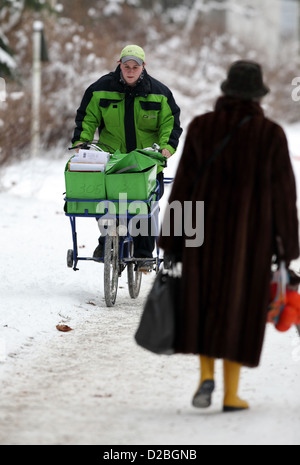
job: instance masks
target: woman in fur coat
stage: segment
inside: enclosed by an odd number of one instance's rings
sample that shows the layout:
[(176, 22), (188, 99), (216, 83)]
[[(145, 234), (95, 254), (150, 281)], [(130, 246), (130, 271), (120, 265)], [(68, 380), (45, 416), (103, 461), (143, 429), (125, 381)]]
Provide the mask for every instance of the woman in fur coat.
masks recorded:
[[(160, 236), (159, 246), (183, 264), (182, 281), (182, 299), (178, 316), (179, 326), (176, 344), (177, 353), (200, 354), (201, 380), (193, 401), (194, 407), (208, 407), (211, 403), (211, 396), (214, 389), (214, 359), (224, 359), (224, 411), (248, 409), (248, 403), (238, 397), (238, 385), (241, 366), (258, 367), (264, 338), (270, 292), (270, 274), (272, 258), (279, 253), (276, 248), (276, 238), (280, 238), (284, 254), (281, 258), (288, 264), (299, 256), (298, 223), (296, 203), (296, 187), (285, 133), (279, 125), (266, 118), (259, 100), (270, 91), (264, 84), (261, 67), (256, 63), (245, 61), (238, 61), (231, 66), (226, 80), (221, 87), (224, 95), (217, 100), (214, 111), (195, 118), (189, 126), (184, 148), (169, 200), (169, 208), (173, 201), (179, 201), (184, 211), (184, 201), (204, 201), (204, 243), (199, 247), (186, 246), (187, 236), (173, 234)], [(213, 162), (205, 165), (217, 147), (219, 152)]]

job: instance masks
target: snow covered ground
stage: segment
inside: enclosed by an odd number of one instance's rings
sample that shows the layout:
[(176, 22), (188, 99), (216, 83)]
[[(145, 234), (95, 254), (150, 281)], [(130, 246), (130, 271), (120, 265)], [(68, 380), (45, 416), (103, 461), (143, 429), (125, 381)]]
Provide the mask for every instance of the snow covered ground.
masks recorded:
[[(273, 327), (268, 327), (260, 367), (254, 370), (243, 369), (240, 394), (250, 402), (251, 408), (248, 412), (222, 415), (222, 380), (221, 361), (217, 365), (216, 376), (217, 386), (212, 407), (206, 411), (195, 410), (191, 405), (191, 398), (198, 384), (199, 370), (197, 357), (187, 356), (158, 357), (139, 348), (133, 338), (141, 313), (144, 299), (151, 286), (153, 275), (143, 277), (141, 296), (136, 301), (130, 300), (125, 276), (122, 278), (115, 308), (106, 308), (103, 293), (103, 266), (89, 262), (80, 264), (78, 273), (66, 267), (66, 252), (72, 245), (69, 221), (63, 213), (64, 167), (68, 154), (60, 160), (50, 154), (44, 157), (16, 164), (1, 172), (0, 210), (1, 252), (0, 285), (1, 292), (0, 311), (0, 444), (21, 444), (176, 445), (227, 444), (300, 445), (300, 338), (294, 328), (283, 334), (276, 332)], [(85, 254), (91, 254), (97, 242), (98, 232), (96, 222), (90, 219), (78, 221), (78, 235), (80, 250)], [(300, 186), (300, 125), (287, 128), (298, 186)], [(63, 334), (55, 328), (59, 324), (65, 324), (73, 329)], [(177, 160), (171, 160), (167, 174), (172, 176), (176, 169)], [(300, 269), (300, 263), (295, 262), (294, 269)]]

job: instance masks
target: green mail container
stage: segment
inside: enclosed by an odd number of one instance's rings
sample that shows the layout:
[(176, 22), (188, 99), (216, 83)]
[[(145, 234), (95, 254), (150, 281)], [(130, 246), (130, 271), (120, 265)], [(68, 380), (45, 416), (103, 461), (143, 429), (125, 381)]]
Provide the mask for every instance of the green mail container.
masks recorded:
[(140, 150), (136, 150), (129, 153), (122, 153), (118, 151), (113, 154), (108, 162), (105, 170), (106, 174), (119, 174), (123, 172), (142, 172), (147, 169), (157, 164), (157, 172), (160, 172), (165, 166), (166, 162), (166, 158), (159, 153), (147, 151)]
[[(101, 172), (82, 172), (68, 171), (68, 163), (65, 170), (66, 199), (75, 199), (67, 202), (67, 212), (71, 214), (104, 214), (106, 205), (100, 200), (119, 200), (119, 194), (126, 194), (128, 200), (148, 200), (152, 193), (156, 187), (157, 166), (155, 165), (143, 171), (130, 173), (129, 172), (114, 174), (108, 174)], [(130, 213), (135, 214), (139, 213), (144, 214), (145, 210), (145, 206), (143, 202), (137, 203), (136, 201), (130, 208)], [(119, 213), (119, 202), (114, 202), (114, 208), (108, 203), (108, 211), (110, 214)], [(97, 202), (85, 202), (84, 199), (88, 200), (95, 199)], [(120, 212), (124, 213), (124, 205)], [(130, 204), (125, 202), (127, 208)], [(83, 201), (77, 201), (78, 198)]]
[(90, 215), (95, 215), (100, 212), (98, 212), (97, 207), (99, 203), (99, 201), (94, 202), (74, 201), (70, 201), (72, 202), (67, 202), (67, 213), (72, 214), (84, 214), (88, 213)]
[(155, 165), (141, 172), (110, 174), (106, 174), (106, 189), (107, 199), (118, 200), (120, 193), (125, 194), (126, 192), (128, 200), (147, 200), (156, 187), (157, 166)]
[[(157, 166), (155, 165), (141, 172), (110, 174), (106, 174), (106, 189), (107, 199), (112, 200), (119, 200), (119, 194), (126, 194), (128, 200), (148, 200), (154, 190), (155, 190), (156, 186)], [(116, 213), (119, 213), (119, 204), (115, 202)], [(134, 204), (134, 206), (138, 212), (139, 208), (138, 202)], [(141, 211), (143, 211), (143, 206), (141, 201), (140, 203)], [(133, 211), (133, 204), (131, 208)], [(110, 209), (108, 213), (111, 213)]]
[(74, 199), (106, 199), (105, 174), (102, 172), (73, 172), (65, 171), (66, 194), (67, 198)]
[(106, 199), (105, 172), (82, 172), (68, 171), (68, 163), (65, 170), (66, 199), (97, 199), (97, 202), (79, 202), (77, 201), (67, 202), (67, 212), (75, 214), (84, 214), (87, 210), (89, 214), (95, 214), (99, 200)]

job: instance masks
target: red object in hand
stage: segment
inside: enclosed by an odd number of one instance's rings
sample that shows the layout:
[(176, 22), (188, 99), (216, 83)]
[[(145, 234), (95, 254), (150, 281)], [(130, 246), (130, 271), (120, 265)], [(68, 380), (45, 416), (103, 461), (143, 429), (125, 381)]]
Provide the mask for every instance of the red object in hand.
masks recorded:
[(283, 332), (288, 331), (293, 324), (297, 325), (300, 324), (300, 295), (296, 291), (288, 290), (287, 288), (286, 295), (286, 304), (281, 314), (278, 322), (276, 325), (276, 330)]

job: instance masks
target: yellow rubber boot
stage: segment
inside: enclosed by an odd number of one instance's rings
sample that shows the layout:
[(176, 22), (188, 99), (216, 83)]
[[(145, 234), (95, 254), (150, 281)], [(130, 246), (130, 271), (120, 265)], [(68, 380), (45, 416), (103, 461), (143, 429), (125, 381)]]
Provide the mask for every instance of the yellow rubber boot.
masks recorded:
[(240, 372), (242, 365), (237, 363), (224, 360), (223, 364), (224, 366), (224, 401), (223, 412), (231, 412), (243, 410), (250, 408), (247, 402), (239, 398), (237, 394), (239, 384)]
[(192, 403), (193, 406), (199, 408), (208, 408), (211, 404), (211, 396), (213, 391), (215, 387), (214, 378), (214, 365), (215, 359), (204, 356), (200, 356), (200, 363), (201, 377), (199, 386), (193, 398)]
[(200, 384), (204, 382), (206, 380), (214, 380), (214, 369), (215, 359), (213, 358), (208, 357), (200, 355), (200, 365), (201, 377)]

